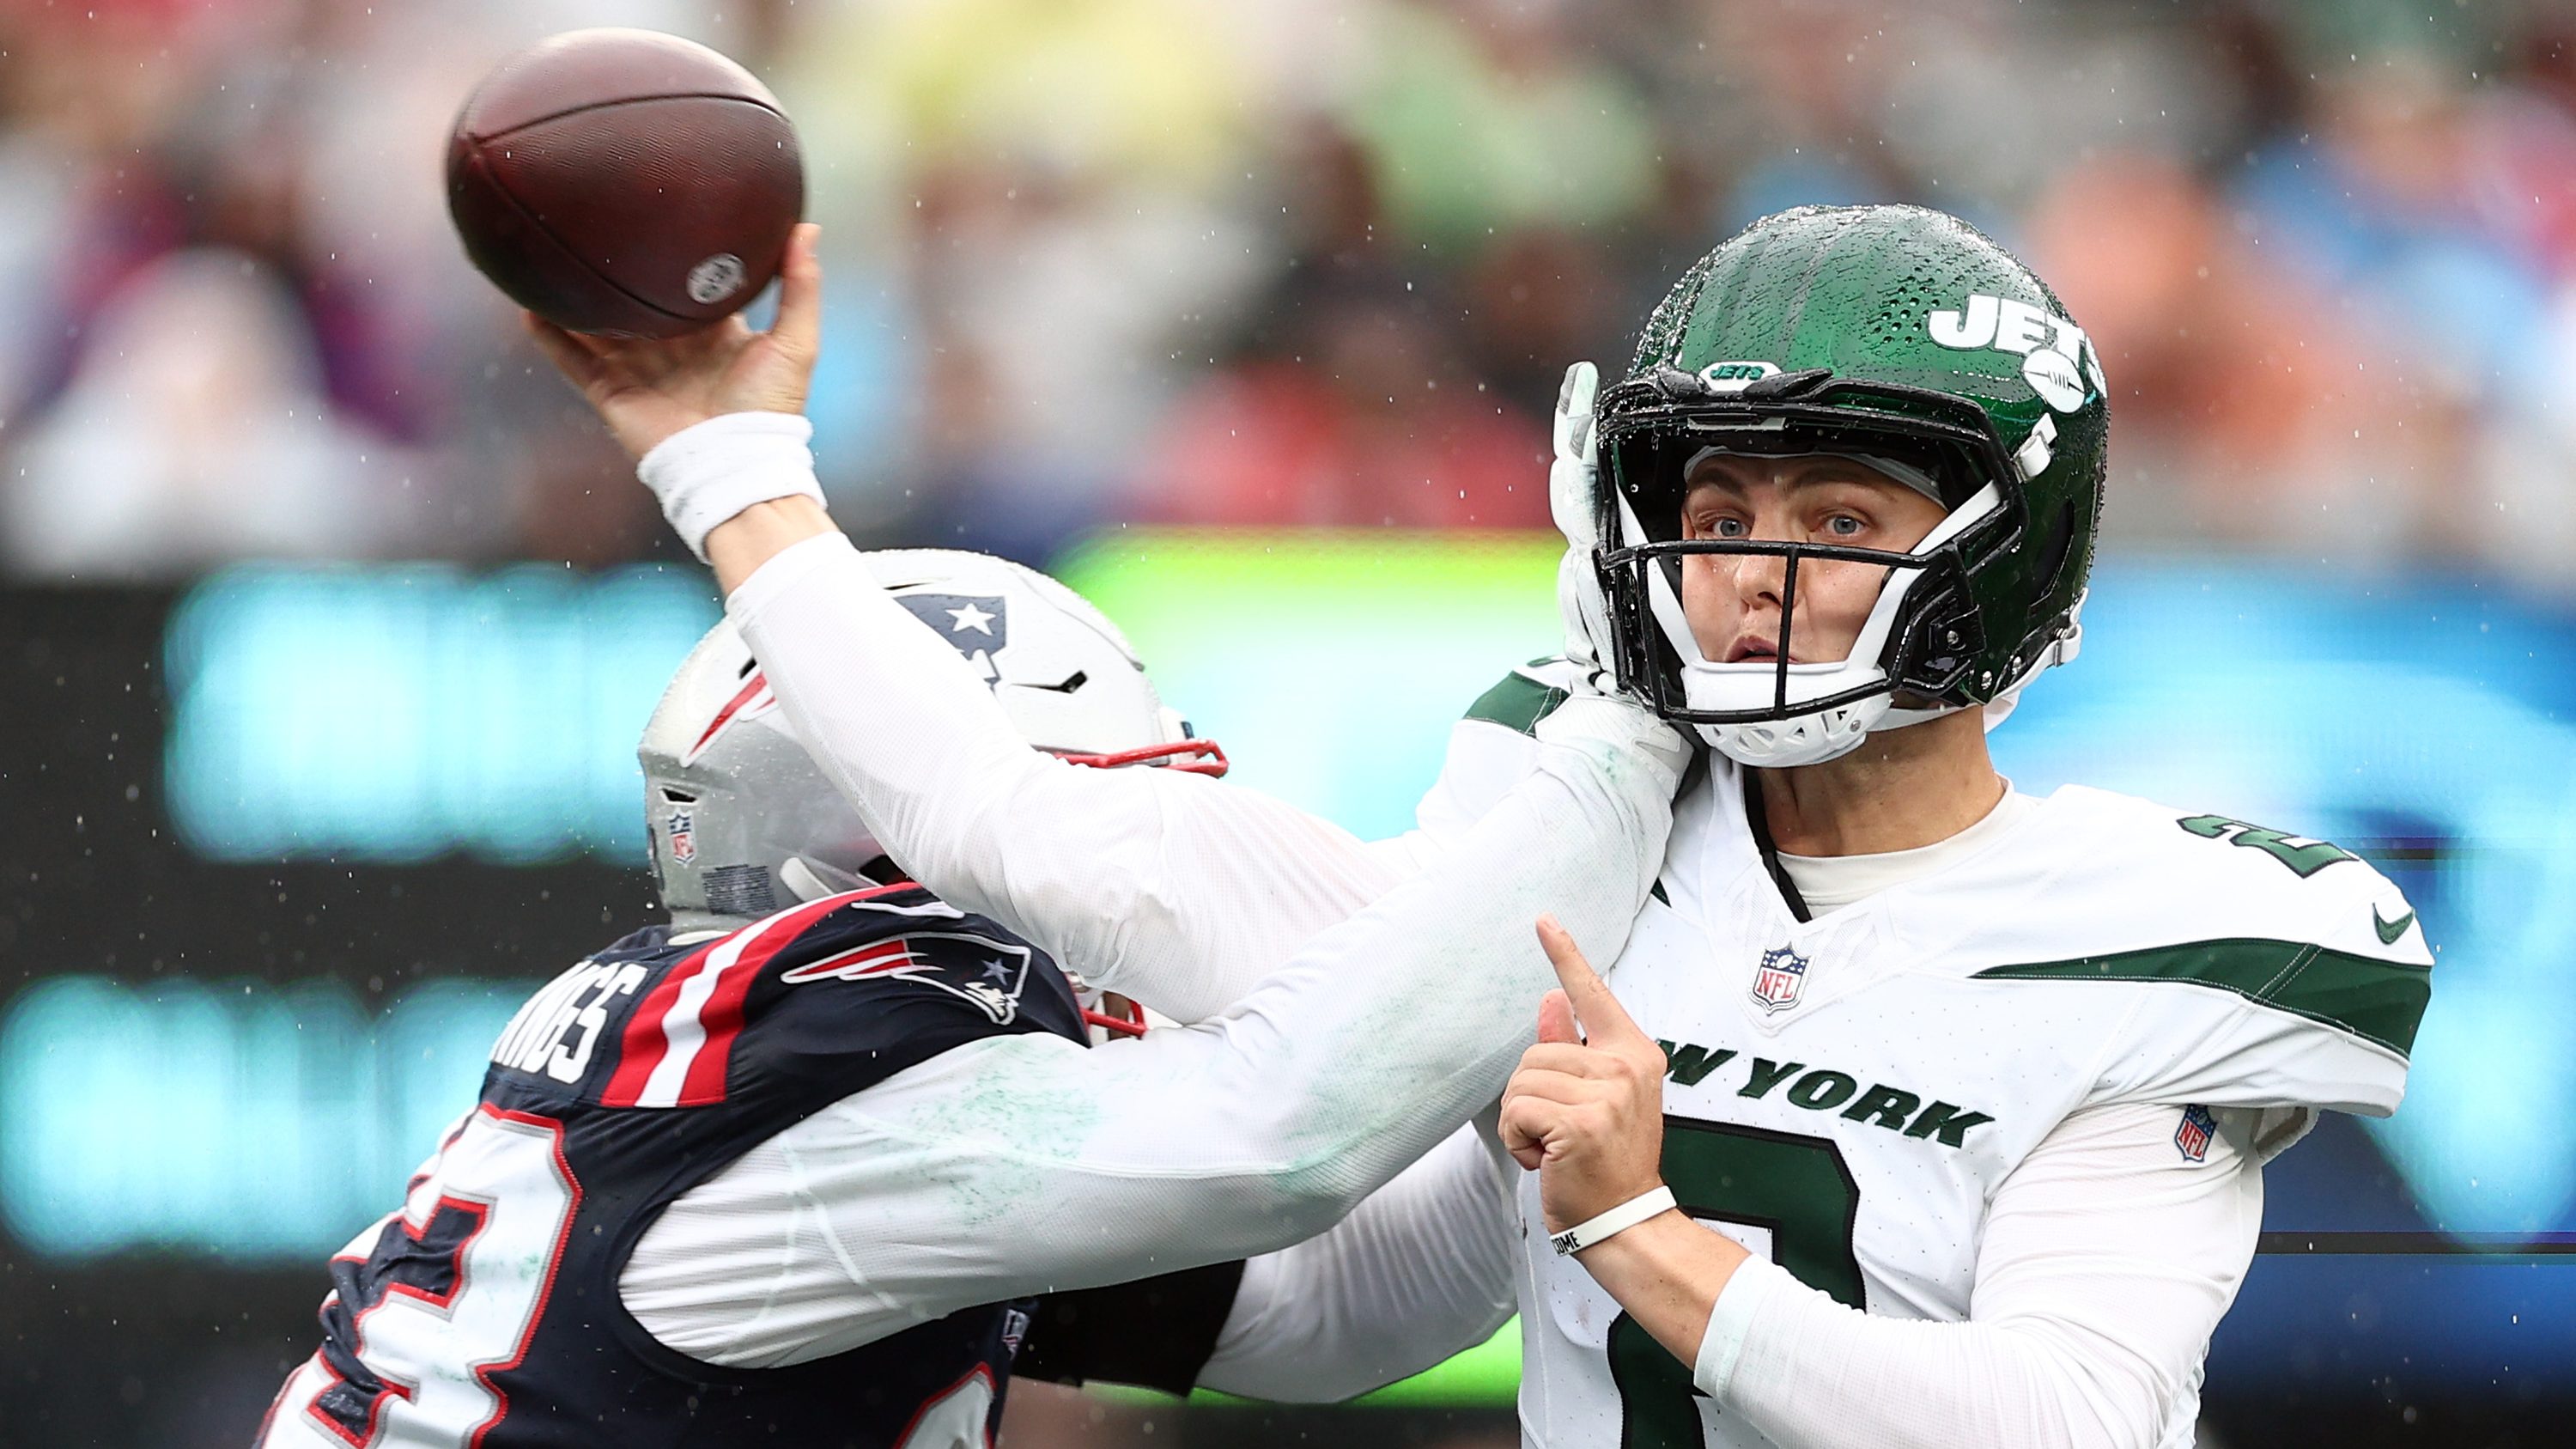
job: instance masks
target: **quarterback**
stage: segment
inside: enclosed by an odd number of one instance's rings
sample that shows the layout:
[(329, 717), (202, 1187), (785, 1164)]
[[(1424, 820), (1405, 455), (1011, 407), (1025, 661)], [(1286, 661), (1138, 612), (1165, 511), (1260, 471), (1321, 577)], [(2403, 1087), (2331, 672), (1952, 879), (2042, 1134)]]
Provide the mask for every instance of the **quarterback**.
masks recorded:
[(2397, 1107), (2432, 961), (2413, 913), (2390, 882), (2345, 850), (2197, 808), (2173, 808), (2075, 786), (2032, 800), (1995, 773), (1984, 737), (2039, 671), (2074, 657), (2104, 474), (2108, 389), (2094, 348), (2039, 279), (1975, 230), (1937, 212), (1879, 207), (1798, 210), (1760, 221), (1688, 271), (1649, 320), (1628, 375), (1587, 408), (1588, 370), (1577, 370), (1559, 496), (1593, 521), (1617, 685), (1700, 735), (1723, 760), (1680, 805), (1661, 881), (1613, 971), (1614, 1003), (1563, 942), (1553, 947), (1600, 1040), (1578, 1044), (1565, 1002), (1554, 1000), (1503, 1110), (1504, 1143), (1535, 1175), (1522, 1303), (1531, 1344), (1523, 1416), (1546, 1444), (2019, 1445), (2185, 1446), (2192, 1442), (2203, 1355), (2255, 1249), (2263, 1165), (2328, 1109), (2383, 1115)]
[(1984, 737), (2040, 672), (2075, 657), (2105, 470), (2107, 383), (2091, 343), (2037, 276), (1967, 225), (1918, 207), (1802, 208), (1760, 221), (1690, 269), (1649, 320), (1627, 373), (1606, 391), (1579, 365), (1561, 399), (1552, 495), (1571, 544), (1559, 591), (1570, 621), (1568, 658), (1513, 672), (1469, 712), (1412, 835), (1368, 845), (1239, 790), (1194, 788), (1165, 772), (1048, 771), (979, 720), (964, 671), (903, 643), (894, 607), (814, 501), (797, 374), (750, 392), (659, 352), (539, 334), (632, 450), (675, 525), (715, 563), (733, 614), (828, 775), (917, 879), (1091, 971), (1137, 970), (1191, 1013), (1190, 961), (1286, 958), (1303, 932), (1446, 856), (1536, 762), (1530, 730), (1604, 682), (1699, 736), (1712, 754), (1682, 789), (1656, 886), (1599, 990), (1567, 940), (1549, 940), (1573, 1003), (1551, 1002), (1503, 1110), (1501, 1143), (1534, 1172), (1509, 1192), (1470, 1172), (1413, 1200), (1459, 1241), (1511, 1240), (1474, 1224), (1519, 1220), (1517, 1252), (1442, 1256), (1437, 1269), (1510, 1283), (1525, 1326), (1524, 1435), (1556, 1449), (1662, 1445), (2184, 1446), (2191, 1442), (2203, 1355), (2253, 1253), (2263, 1166), (2326, 1109), (2384, 1115), (2397, 1106), (2431, 961), (2412, 911), (2388, 881), (2347, 851), (2224, 815), (2069, 787), (2035, 800), (1996, 773)]

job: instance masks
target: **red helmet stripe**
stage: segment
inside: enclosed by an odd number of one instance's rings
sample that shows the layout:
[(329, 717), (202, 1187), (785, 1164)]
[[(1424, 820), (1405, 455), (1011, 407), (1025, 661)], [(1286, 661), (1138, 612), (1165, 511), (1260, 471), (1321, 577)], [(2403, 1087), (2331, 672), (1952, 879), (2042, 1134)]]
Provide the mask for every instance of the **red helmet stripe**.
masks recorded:
[(681, 761), (683, 765), (694, 763), (721, 732), (738, 718), (754, 718), (776, 702), (767, 685), (764, 671), (755, 670), (748, 678), (739, 692), (720, 709), (700, 737), (684, 754)]

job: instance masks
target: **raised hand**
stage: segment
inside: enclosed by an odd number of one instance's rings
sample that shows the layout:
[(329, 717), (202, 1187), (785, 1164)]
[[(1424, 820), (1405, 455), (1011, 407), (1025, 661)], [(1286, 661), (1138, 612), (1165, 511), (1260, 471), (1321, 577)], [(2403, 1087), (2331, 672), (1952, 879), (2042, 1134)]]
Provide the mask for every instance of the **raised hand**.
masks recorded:
[(1567, 370), (1555, 408), (1550, 486), (1551, 516), (1568, 544), (1559, 565), (1558, 590), (1567, 657), (1581, 667), (1584, 684), (1603, 693), (1613, 693), (1610, 625), (1596, 561), (1599, 537), (1597, 444), (1595, 410), (1599, 381), (1595, 365), (1578, 361)]
[(771, 330), (754, 333), (737, 313), (708, 328), (666, 340), (610, 338), (571, 333), (530, 313), (522, 318), (539, 347), (596, 410), (621, 445), (638, 460), (673, 433), (718, 415), (743, 412), (802, 414), (820, 342), (821, 270), (816, 250), (820, 227), (806, 222), (792, 231), (783, 268), (778, 316)]
[(1539, 1042), (1528, 1049), (1505, 1090), (1499, 1119), (1502, 1143), (1523, 1168), (1541, 1173), (1540, 1194), (1545, 1224), (1551, 1233), (1582, 1223), (1657, 1187), (1663, 1127), (1662, 1084), (1666, 1061), (1661, 1047), (1638, 1028), (1583, 956), (1571, 937), (1552, 915), (1540, 918), (1537, 932), (1561, 983), (1540, 1004)]

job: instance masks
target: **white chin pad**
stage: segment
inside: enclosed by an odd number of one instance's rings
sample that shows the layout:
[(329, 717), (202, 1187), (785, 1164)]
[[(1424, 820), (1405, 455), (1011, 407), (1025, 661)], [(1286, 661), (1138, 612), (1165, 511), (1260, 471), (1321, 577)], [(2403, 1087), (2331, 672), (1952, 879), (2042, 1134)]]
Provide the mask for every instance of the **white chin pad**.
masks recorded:
[(1847, 705), (1802, 714), (1783, 720), (1748, 724), (1696, 726), (1698, 734), (1721, 754), (1740, 765), (1757, 768), (1786, 768), (1820, 763), (1844, 755), (1858, 746), (1888, 710), (1888, 696), (1879, 694)]

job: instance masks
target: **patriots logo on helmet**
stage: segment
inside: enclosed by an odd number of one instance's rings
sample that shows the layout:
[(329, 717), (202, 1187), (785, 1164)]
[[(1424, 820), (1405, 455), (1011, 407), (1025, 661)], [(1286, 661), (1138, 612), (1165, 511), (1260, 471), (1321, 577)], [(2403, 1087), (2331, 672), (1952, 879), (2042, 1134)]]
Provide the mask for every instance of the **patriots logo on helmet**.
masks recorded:
[(674, 808), (668, 812), (666, 823), (672, 861), (684, 866), (693, 862), (697, 855), (694, 839), (694, 825), (692, 811), (682, 808)]
[(1004, 597), (919, 592), (896, 595), (897, 602), (958, 650), (989, 684), (999, 681), (999, 671), (992, 658), (1008, 645), (1008, 607)]
[(753, 669), (744, 679), (739, 689), (718, 711), (696, 740), (682, 756), (680, 762), (683, 766), (695, 763), (729, 727), (760, 717), (777, 709), (780, 703), (765, 678), (765, 672)]
[[(903, 979), (931, 986), (970, 1002), (1000, 1025), (1014, 1021), (1032, 956), (1032, 948), (971, 933), (930, 931), (914, 933), (851, 948), (780, 973), (781, 982), (792, 984), (829, 980)], [(965, 949), (929, 950), (930, 942), (957, 942)]]
[(1766, 951), (1761, 958), (1751, 989), (1752, 998), (1770, 1014), (1796, 1005), (1810, 961), (1787, 946)]
[(2185, 1160), (2196, 1163), (2204, 1161), (2216, 1127), (2214, 1115), (2206, 1106), (2195, 1104), (2184, 1108), (2175, 1137), (2175, 1145)]

